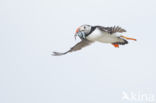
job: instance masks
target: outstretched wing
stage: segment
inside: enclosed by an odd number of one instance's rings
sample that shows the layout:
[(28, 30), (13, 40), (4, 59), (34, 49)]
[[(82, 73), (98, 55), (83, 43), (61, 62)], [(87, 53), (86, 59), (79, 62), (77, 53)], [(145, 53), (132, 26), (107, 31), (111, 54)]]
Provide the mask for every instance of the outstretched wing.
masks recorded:
[(126, 30), (118, 26), (109, 27), (97, 26), (96, 27), (105, 32), (107, 32), (111, 34), (118, 32), (120, 33), (125, 32), (126, 32)]
[(76, 51), (82, 49), (82, 48), (87, 46), (91, 44), (92, 43), (94, 42), (87, 40), (85, 39), (81, 41), (74, 46), (69, 50), (63, 53), (57, 52), (53, 52), (53, 54), (51, 55), (55, 56), (59, 56), (64, 55), (70, 52)]

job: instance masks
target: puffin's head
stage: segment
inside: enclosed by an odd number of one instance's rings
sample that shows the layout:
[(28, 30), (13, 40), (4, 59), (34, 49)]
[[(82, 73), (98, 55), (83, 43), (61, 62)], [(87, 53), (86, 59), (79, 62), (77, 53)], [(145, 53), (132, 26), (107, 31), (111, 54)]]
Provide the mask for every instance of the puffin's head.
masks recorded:
[(88, 34), (91, 30), (91, 25), (83, 25), (81, 26), (76, 29), (76, 33), (81, 32), (85, 32), (83, 33)]
[(82, 38), (85, 39), (84, 37), (88, 34), (90, 33), (92, 26), (90, 25), (83, 25), (79, 27), (76, 29), (75, 35), (75, 39), (77, 35), (82, 39)]

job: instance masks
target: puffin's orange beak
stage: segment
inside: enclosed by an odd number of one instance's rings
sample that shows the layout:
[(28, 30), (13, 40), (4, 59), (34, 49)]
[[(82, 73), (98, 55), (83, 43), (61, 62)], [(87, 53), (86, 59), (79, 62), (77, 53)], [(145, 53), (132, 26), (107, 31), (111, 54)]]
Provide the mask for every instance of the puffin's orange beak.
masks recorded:
[(76, 30), (75, 34), (79, 32), (80, 27), (79, 26)]
[(80, 28), (79, 26), (76, 30), (75, 35), (74, 34), (75, 39), (75, 41), (78, 34)]

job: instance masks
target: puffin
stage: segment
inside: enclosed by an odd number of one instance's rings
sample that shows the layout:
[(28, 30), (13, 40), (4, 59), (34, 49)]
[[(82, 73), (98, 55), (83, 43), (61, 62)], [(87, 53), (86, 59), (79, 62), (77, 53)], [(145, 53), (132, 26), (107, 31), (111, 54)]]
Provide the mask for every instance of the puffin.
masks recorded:
[(124, 32), (126, 32), (126, 30), (118, 26), (107, 27), (96, 25), (98, 26), (94, 26), (85, 24), (86, 25), (82, 25), (77, 28), (74, 36), (76, 40), (77, 35), (79, 37), (81, 41), (76, 44), (67, 51), (62, 53), (60, 52), (53, 52), (52, 56), (59, 56), (64, 55), (68, 53), (80, 50), (85, 47), (90, 45), (91, 44), (95, 42), (98, 42), (110, 44), (114, 46), (115, 48), (119, 48), (119, 45), (123, 45), (128, 44), (128, 41), (126, 40), (132, 40), (136, 41), (136, 39), (135, 38), (131, 38), (124, 36), (123, 35)]

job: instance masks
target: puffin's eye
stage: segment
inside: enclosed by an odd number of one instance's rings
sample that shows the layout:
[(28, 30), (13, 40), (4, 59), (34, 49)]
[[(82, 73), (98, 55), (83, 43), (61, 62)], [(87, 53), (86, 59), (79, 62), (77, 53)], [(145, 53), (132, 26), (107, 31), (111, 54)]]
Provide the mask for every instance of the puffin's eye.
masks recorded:
[(84, 28), (85, 29), (86, 29), (85, 25)]

